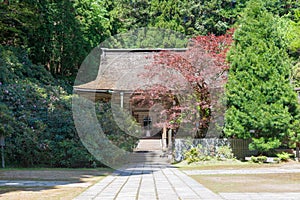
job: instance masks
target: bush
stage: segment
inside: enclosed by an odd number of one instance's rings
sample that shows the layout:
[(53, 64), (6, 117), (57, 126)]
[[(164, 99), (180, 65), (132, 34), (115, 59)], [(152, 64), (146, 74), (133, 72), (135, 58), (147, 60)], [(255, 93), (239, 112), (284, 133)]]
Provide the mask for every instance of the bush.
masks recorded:
[(217, 159), (221, 160), (232, 159), (234, 158), (234, 153), (233, 155), (232, 150), (230, 146), (219, 146), (221, 147), (217, 148), (217, 156), (216, 154)]
[(262, 137), (263, 138), (252, 138), (252, 142), (249, 145), (249, 149), (252, 150), (256, 150), (260, 153), (258, 154), (267, 155), (268, 155), (274, 151), (274, 149), (279, 147), (281, 143), (282, 142), (278, 139), (266, 139)]
[[(112, 107), (110, 103), (100, 103), (96, 105), (96, 112), (98, 120), (102, 130), (111, 143), (122, 149), (126, 151), (131, 151), (135, 148), (139, 138), (142, 134), (140, 125), (136, 123), (135, 119), (132, 118), (118, 107)], [(118, 125), (117, 123), (118, 120)]]
[(251, 156), (251, 162), (256, 163), (263, 163), (267, 161), (267, 157), (265, 156), (259, 156), (257, 157)]
[(290, 154), (286, 152), (284, 152), (280, 153), (276, 154), (276, 155), (279, 159), (281, 161), (287, 162), (290, 158)]
[(186, 160), (188, 164), (195, 163), (193, 162), (198, 162), (200, 161), (200, 157), (201, 155), (198, 147), (192, 147), (192, 148), (184, 153), (185, 160)]
[(189, 164), (196, 162), (204, 161), (208, 161), (216, 158), (216, 159), (220, 160), (233, 159), (234, 157), (232, 150), (230, 147), (231, 146), (221, 146), (217, 148), (216, 153), (213, 149), (215, 148), (209, 147), (210, 148), (205, 148), (200, 144), (195, 147), (192, 147), (184, 153), (184, 160)]
[(71, 94), (67, 90), (70, 86), (62, 80), (56, 79), (42, 66), (33, 65), (27, 56), (26, 52), (16, 48), (0, 46), (0, 134), (5, 134), (6, 140), (5, 155), (7, 164), (11, 166), (30, 167), (36, 166), (51, 167), (91, 167), (92, 163), (96, 161), (81, 143), (80, 138), (77, 136), (73, 120), (72, 109)]

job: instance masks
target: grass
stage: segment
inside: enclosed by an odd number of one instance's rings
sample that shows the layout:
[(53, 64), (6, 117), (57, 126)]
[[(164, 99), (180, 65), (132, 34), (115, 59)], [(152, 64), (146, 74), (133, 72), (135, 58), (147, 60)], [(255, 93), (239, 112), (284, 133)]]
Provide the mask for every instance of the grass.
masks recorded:
[(252, 175), (254, 174), (236, 175), (196, 175), (191, 177), (193, 178), (206, 187), (216, 193), (225, 193), (232, 192), (236, 193), (253, 192), (272, 192), (276, 193), (289, 192), (300, 192), (300, 173), (293, 173), (291, 174), (258, 174)]
[(57, 188), (36, 187), (32, 188), (28, 187), (22, 188), (15, 188), (9, 187), (11, 188), (0, 188), (1, 196), (0, 194), (0, 199), (7, 200), (18, 200), (22, 199), (27, 200), (44, 200), (48, 199), (53, 200), (63, 200), (61, 199), (67, 200), (72, 199), (84, 191), (84, 188), (61, 188), (57, 187)]
[(230, 160), (228, 161), (212, 161), (197, 163), (188, 165), (187, 163), (181, 163), (174, 165), (177, 167), (182, 170), (210, 170), (229, 169), (247, 169), (266, 168), (279, 167), (285, 165), (285, 163), (273, 164), (275, 163), (261, 163), (263, 164), (247, 162), (242, 162), (238, 160)]
[(98, 167), (100, 168), (46, 168), (42, 167), (30, 168), (25, 168), (11, 167), (7, 167), (5, 168), (0, 168), (0, 172), (3, 171), (10, 171), (14, 170), (19, 171), (26, 171), (30, 170), (39, 171), (46, 171), (44, 170), (51, 171), (91, 171), (95, 170), (100, 171), (104, 171), (113, 170), (109, 168), (104, 168)]
[[(199, 175), (192, 175), (191, 177), (209, 189), (216, 193), (231, 193), (260, 192), (272, 192), (276, 193), (289, 192), (300, 192), (300, 173), (286, 173), (282, 174), (239, 174), (235, 175), (221, 174)], [(248, 162), (232, 161), (223, 162), (222, 160), (218, 162), (211, 162), (201, 163), (190, 165), (184, 164), (184, 163), (175, 165), (181, 170), (237, 170), (241, 169), (246, 170), (250, 170), (264, 168), (264, 169), (281, 168), (299, 168), (300, 164), (294, 161), (292, 161), (285, 163), (274, 164), (266, 163), (261, 164)]]
[(4, 199), (15, 200), (20, 199), (29, 200), (52, 199), (54, 200), (63, 199), (67, 200), (72, 199), (78, 195), (89, 187), (102, 179), (114, 170), (107, 168), (85, 169), (74, 169), (40, 168), (12, 168), (8, 169), (0, 169), (0, 180), (20, 180), (43, 181), (68, 181), (71, 183), (80, 183), (76, 185), (71, 185), (69, 184), (61, 186), (49, 187), (20, 187), (4, 186), (0, 187), (0, 199)]

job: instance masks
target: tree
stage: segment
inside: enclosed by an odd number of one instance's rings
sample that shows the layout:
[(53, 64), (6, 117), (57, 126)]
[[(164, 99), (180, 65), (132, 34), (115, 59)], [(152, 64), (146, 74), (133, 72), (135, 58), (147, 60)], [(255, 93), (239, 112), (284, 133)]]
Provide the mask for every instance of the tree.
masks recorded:
[(288, 45), (289, 49), (289, 53), (292, 58), (293, 58), (294, 62), (293, 65), (294, 63), (292, 74), (293, 83), (295, 87), (299, 88), (300, 86), (300, 9), (298, 9), (295, 13), (294, 17), (294, 21), (291, 21), (291, 28), (287, 33), (289, 39), (289, 43)]
[(72, 92), (72, 88), (63, 81), (56, 79), (42, 66), (36, 66), (29, 60), (26, 51), (13, 47), (0, 47), (0, 134), (5, 134), (6, 146), (5, 150), (7, 162), (11, 166), (36, 166), (77, 167), (90, 166), (95, 159), (88, 152), (81, 143), (80, 139), (76, 133), (72, 115), (72, 105), (70, 92), (62, 88), (69, 88)]
[(3, 16), (0, 20), (0, 44), (4, 45), (19, 46), (27, 49), (31, 59), (35, 64), (44, 65), (53, 75), (58, 76), (69, 77), (75, 75), (81, 63), (90, 50), (96, 46), (111, 34), (110, 18), (104, 4), (104, 0), (53, 1), (48, 0), (34, 1), (27, 0), (17, 1), (9, 1), (8, 4), (0, 2), (0, 11)]
[[(231, 42), (231, 31), (225, 35), (221, 36), (216, 36), (212, 34), (207, 36), (199, 36), (193, 39), (189, 49), (185, 52), (178, 53), (174, 52), (164, 51), (155, 56), (153, 64), (146, 66), (146, 72), (140, 75), (147, 80), (156, 80), (144, 88), (140, 88), (133, 96), (132, 101), (135, 106), (146, 106), (150, 108), (159, 105), (161, 118), (156, 125), (161, 127), (165, 126), (172, 129), (176, 129), (181, 128), (185, 133), (196, 128), (196, 133), (192, 136), (197, 138), (206, 136), (209, 124), (212, 118), (211, 113), (212, 105), (216, 102), (212, 102), (210, 91), (215, 87), (220, 87), (225, 83), (227, 66), (225, 61), (226, 53)], [(189, 130), (184, 130), (186, 128)], [(191, 132), (189, 132), (190, 137)]]
[(0, 0), (0, 11), (1, 15), (0, 24), (0, 43), (1, 45), (24, 46), (28, 45), (28, 39), (29, 41), (28, 35), (32, 34), (31, 30), (35, 29), (38, 24), (36, 14), (35, 16), (33, 7), (28, 4), (24, 2), (16, 3), (9, 3), (9, 1), (4, 1), (3, 4)]
[(288, 146), (295, 138), (295, 126), (298, 122), (298, 117), (299, 113), (296, 95), (290, 83), (291, 63), (286, 50), (286, 42), (282, 34), (281, 25), (281, 18), (268, 12), (263, 1), (257, 0), (249, 1), (240, 21), (239, 26), (234, 35), (234, 44), (229, 52), (228, 57), (230, 65), (228, 80), (226, 87), (227, 104), (228, 108), (225, 115), (225, 125), (224, 132), (227, 137), (231, 137), (247, 139), (251, 138), (252, 142), (249, 148), (258, 150), (261, 154), (283, 145)]
[(134, 28), (147, 27), (154, 27), (158, 28), (169, 29), (188, 35), (196, 36), (197, 35), (205, 35), (212, 33), (219, 35), (225, 34), (228, 29), (234, 24), (239, 13), (247, 0), (230, 1), (212, 0), (180, 0), (145, 0), (141, 1), (131, 0), (117, 0), (110, 4), (114, 8), (110, 11), (110, 15), (114, 18), (118, 28), (118, 33), (120, 32), (127, 31)]
[(76, 18), (80, 24), (80, 28), (82, 32), (83, 38), (89, 45), (87, 50), (91, 50), (93, 48), (97, 46), (104, 40), (111, 35), (112, 29), (111, 25), (112, 21), (109, 15), (107, 6), (104, 0), (76, 0), (74, 4), (74, 10)]
[(43, 65), (54, 75), (69, 76), (75, 73), (78, 67), (89, 49), (88, 44), (84, 41), (80, 23), (76, 18), (73, 3), (69, 1), (54, 1), (42, 0), (44, 1), (32, 3), (35, 7), (36, 12), (39, 16), (40, 25), (35, 29), (35, 33), (30, 38), (31, 43), (28, 45), (31, 47), (30, 58), (36, 63)]
[(9, 135), (13, 132), (13, 128), (15, 121), (15, 120), (12, 113), (9, 109), (4, 103), (0, 102), (0, 135)]

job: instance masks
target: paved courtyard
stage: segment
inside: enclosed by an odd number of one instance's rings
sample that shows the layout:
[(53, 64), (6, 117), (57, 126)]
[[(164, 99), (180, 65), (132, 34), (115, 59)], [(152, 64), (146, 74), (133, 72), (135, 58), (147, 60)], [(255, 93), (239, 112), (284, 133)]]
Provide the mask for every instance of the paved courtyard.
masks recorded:
[(116, 171), (111, 175), (97, 183), (75, 198), (74, 200), (133, 200), (179, 200), (224, 199), (230, 200), (241, 199), (258, 199), (287, 200), (285, 199), (293, 200), (300, 199), (300, 193), (224, 193), (216, 194), (211, 191), (188, 176), (183, 172), (170, 165), (149, 163), (150, 164), (137, 164), (133, 166), (124, 167), (124, 168)]
[(176, 200), (180, 199), (185, 200), (210, 199), (222, 199), (217, 195), (198, 183), (194, 180), (170, 165), (158, 164), (139, 164), (134, 166), (122, 169), (107, 177), (103, 180), (91, 187), (75, 199), (78, 200), (87, 200), (91, 199), (106, 200), (154, 200), (159, 199), (166, 200)]

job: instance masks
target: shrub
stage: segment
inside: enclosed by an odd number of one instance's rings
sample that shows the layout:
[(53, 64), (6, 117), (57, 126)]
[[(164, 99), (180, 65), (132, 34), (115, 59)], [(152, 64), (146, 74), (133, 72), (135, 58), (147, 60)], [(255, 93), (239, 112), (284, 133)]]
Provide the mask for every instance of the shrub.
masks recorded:
[(232, 150), (230, 147), (231, 146), (221, 146), (217, 148), (216, 153), (211, 146), (206, 148), (205, 148), (200, 144), (199, 144), (195, 147), (193, 146), (188, 150), (184, 153), (184, 157), (188, 164), (195, 162), (204, 161), (208, 161), (216, 158), (219, 160), (233, 159), (234, 157)]
[(132, 118), (125, 113), (120, 108), (116, 107), (112, 107), (110, 103), (101, 103), (96, 105), (96, 112), (98, 120), (102, 130), (111, 143), (122, 149), (126, 151), (131, 151), (135, 148), (138, 141), (142, 134), (140, 126), (136, 123), (135, 119)]
[(260, 156), (256, 157), (252, 156), (251, 158), (251, 162), (258, 163), (263, 163), (267, 161), (267, 157), (265, 156)]
[(201, 154), (198, 147), (192, 147), (192, 148), (185, 152), (184, 154), (185, 160), (186, 160), (188, 164), (195, 162), (199, 162), (200, 160), (200, 156)]
[(249, 149), (252, 150), (257, 150), (260, 154), (267, 155), (268, 155), (274, 151), (274, 149), (280, 146), (281, 142), (279, 139), (268, 139), (261, 137), (263, 138), (252, 138), (252, 143), (249, 144)]
[(285, 162), (289, 160), (290, 158), (290, 154), (286, 152), (281, 152), (283, 153), (279, 153), (275, 155), (279, 158), (280, 161), (284, 161)]
[(234, 153), (233, 155), (232, 150), (230, 146), (219, 146), (221, 147), (217, 148), (217, 156), (216, 154), (217, 159), (222, 160), (229, 159), (233, 159), (234, 157)]
[(272, 160), (276, 163), (279, 163), (280, 161), (280, 159), (279, 158), (275, 158)]
[(72, 107), (71, 96), (66, 88), (73, 88), (62, 80), (56, 79), (42, 66), (33, 65), (27, 56), (26, 52), (16, 48), (0, 47), (0, 134), (5, 134), (6, 145), (5, 150), (5, 157), (7, 164), (11, 166), (30, 167), (34, 166), (53, 167), (90, 167), (95, 160), (82, 144), (76, 133), (72, 113)]

